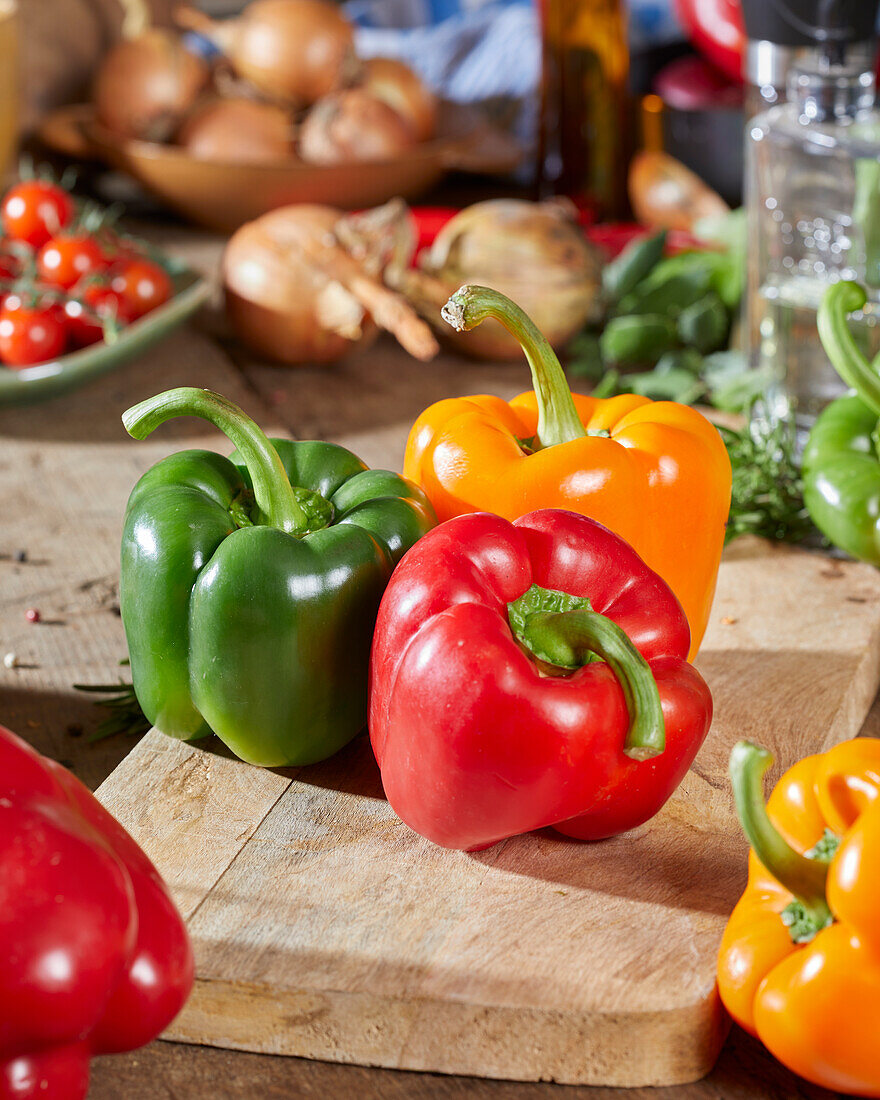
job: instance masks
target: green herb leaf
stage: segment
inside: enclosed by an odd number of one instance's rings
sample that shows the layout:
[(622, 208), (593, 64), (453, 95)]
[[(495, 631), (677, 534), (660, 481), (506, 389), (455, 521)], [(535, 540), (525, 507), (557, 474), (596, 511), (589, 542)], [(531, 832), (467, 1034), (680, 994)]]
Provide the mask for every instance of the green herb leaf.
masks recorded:
[(610, 397), (621, 391), (618, 388), (620, 380), (620, 372), (613, 368), (606, 371), (595, 387), (591, 391), (590, 396), (598, 399), (602, 399)]
[(732, 496), (725, 541), (729, 542), (740, 535), (753, 534), (775, 540), (800, 542), (814, 531), (804, 501), (800, 469), (795, 456), (795, 441), (791, 429), (782, 424), (772, 427), (762, 422), (754, 421), (739, 431), (719, 427), (732, 464)]
[(626, 378), (626, 386), (630, 392), (656, 400), (667, 400), (685, 404), (692, 404), (705, 394), (706, 386), (689, 371), (681, 368), (674, 368), (659, 372), (655, 371), (631, 375)]
[[(87, 739), (90, 744), (120, 733), (142, 736), (151, 728), (151, 724), (144, 714), (136, 697), (132, 684), (120, 680), (118, 683), (97, 685), (73, 684), (76, 690), (97, 695), (102, 697), (95, 700), (96, 705), (108, 708), (110, 713)], [(126, 657), (119, 665), (126, 665), (130, 663)]]
[(747, 356), (739, 351), (731, 350), (716, 352), (705, 357), (703, 368), (703, 377), (709, 390), (710, 400), (714, 407), (731, 412), (747, 412), (777, 378), (772, 366), (751, 369)]
[(597, 380), (601, 378), (605, 369), (600, 349), (599, 336), (589, 332), (582, 332), (569, 344), (566, 350), (567, 359), (566, 368), (573, 377), (582, 377)]
[(660, 375), (676, 370), (687, 371), (694, 377), (701, 373), (703, 365), (703, 356), (694, 348), (685, 347), (665, 353), (657, 363), (654, 369), (654, 373)]

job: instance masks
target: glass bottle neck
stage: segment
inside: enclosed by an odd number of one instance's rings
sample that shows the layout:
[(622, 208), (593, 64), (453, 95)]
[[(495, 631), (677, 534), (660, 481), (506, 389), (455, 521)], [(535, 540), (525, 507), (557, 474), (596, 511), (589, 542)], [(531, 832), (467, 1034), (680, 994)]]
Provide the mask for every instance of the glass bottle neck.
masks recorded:
[(861, 113), (873, 107), (875, 100), (875, 78), (873, 70), (873, 42), (849, 46), (844, 63), (833, 63), (817, 52), (791, 68), (788, 80), (788, 98), (797, 108), (800, 121), (806, 124), (814, 122), (825, 123), (842, 122), (855, 118)]

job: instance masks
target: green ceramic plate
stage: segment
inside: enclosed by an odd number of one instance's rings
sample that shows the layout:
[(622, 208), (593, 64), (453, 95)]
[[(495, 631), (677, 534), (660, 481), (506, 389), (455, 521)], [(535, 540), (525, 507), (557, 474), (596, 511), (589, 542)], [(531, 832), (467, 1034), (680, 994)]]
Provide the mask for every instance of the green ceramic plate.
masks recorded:
[(97, 343), (52, 361), (17, 370), (0, 366), (0, 405), (27, 403), (60, 395), (131, 360), (165, 337), (198, 309), (210, 294), (210, 285), (206, 279), (189, 269), (173, 275), (174, 295), (168, 302), (121, 330), (116, 340), (111, 343)]

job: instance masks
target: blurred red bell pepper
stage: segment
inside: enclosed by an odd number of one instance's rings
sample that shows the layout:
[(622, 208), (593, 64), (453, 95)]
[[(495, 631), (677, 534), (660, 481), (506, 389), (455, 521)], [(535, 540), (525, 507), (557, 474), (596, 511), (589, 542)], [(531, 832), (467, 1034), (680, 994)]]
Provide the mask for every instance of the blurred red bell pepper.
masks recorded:
[(79, 780), (0, 725), (0, 1099), (11, 1100), (82, 1100), (88, 1089), (91, 1056), (129, 1050), (151, 1041), (169, 1024), (185, 1002), (193, 982), (193, 960), (185, 926), (155, 868), (134, 841)]
[[(610, 260), (616, 257), (632, 240), (650, 233), (650, 229), (633, 222), (612, 222), (595, 224), (591, 212), (584, 210), (579, 210), (579, 219), (587, 239), (602, 249)], [(431, 245), (444, 225), (460, 212), (460, 208), (450, 207), (424, 207), (414, 206), (411, 211), (417, 230), (417, 244), (414, 254), (414, 262), (420, 252)], [(682, 230), (671, 229), (667, 234), (665, 253), (671, 255), (695, 249), (710, 249), (718, 247), (712, 243), (701, 240)]]
[(741, 4), (740, 0), (676, 0), (675, 5), (676, 12), (691, 42), (729, 77), (734, 80), (742, 80), (742, 69), (746, 40)]
[(600, 839), (636, 827), (657, 813), (682, 779), (706, 736), (712, 718), (712, 695), (696, 670), (686, 662), (690, 635), (685, 615), (670, 589), (623, 540), (593, 520), (566, 511), (542, 509), (512, 523), (486, 512), (459, 516), (428, 533), (404, 556), (383, 596), (372, 651), (370, 715), (371, 739), (389, 802), (397, 814), (417, 832), (442, 846), (465, 850), (481, 849), (510, 836), (546, 826), (580, 839)]

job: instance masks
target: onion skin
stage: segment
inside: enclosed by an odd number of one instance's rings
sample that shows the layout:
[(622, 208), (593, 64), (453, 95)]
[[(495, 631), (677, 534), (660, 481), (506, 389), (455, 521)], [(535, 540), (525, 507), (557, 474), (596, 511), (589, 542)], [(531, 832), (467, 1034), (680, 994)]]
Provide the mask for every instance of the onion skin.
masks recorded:
[(718, 194), (704, 183), (696, 174), (675, 158), (663, 152), (641, 152), (634, 157), (629, 170), (628, 187), (631, 204), (638, 221), (651, 228), (664, 228), (688, 231), (702, 218), (723, 215), (731, 209)]
[(253, 0), (239, 18), (211, 24), (211, 29), (203, 29), (228, 58), (237, 74), (251, 82), (258, 90), (275, 99), (285, 100), (298, 106), (310, 105), (342, 84), (346, 68), (351, 65), (354, 57), (353, 29), (336, 4), (319, 0)]
[(315, 104), (302, 124), (299, 140), (299, 153), (303, 160), (318, 164), (341, 164), (356, 161), (393, 159), (417, 143), (414, 131), (408, 122), (385, 102), (361, 88), (351, 88), (326, 97)]
[(271, 163), (293, 156), (290, 138), (291, 121), (286, 111), (277, 106), (243, 98), (219, 98), (209, 100), (195, 108), (186, 119), (177, 136), (177, 143), (198, 159), (222, 163)]
[(324, 363), (336, 361), (374, 337), (376, 330), (369, 318), (365, 318), (361, 338), (353, 339), (321, 327), (316, 320), (319, 294), (330, 284), (329, 278), (302, 255), (300, 244), (304, 236), (319, 240), (332, 233), (342, 213), (334, 208), (308, 204), (280, 208), (240, 228), (232, 237), (224, 254), (222, 271), (225, 290), (227, 315), (236, 334), (244, 343), (271, 361), (289, 365)]
[(401, 61), (392, 58), (374, 57), (363, 62), (362, 75), (359, 86), (372, 95), (386, 103), (409, 122), (417, 141), (427, 141), (436, 134), (437, 99), (414, 71)]
[(93, 87), (93, 99), (97, 120), (107, 129), (120, 137), (129, 139), (164, 140), (169, 137), (186, 111), (191, 107), (209, 79), (210, 71), (205, 62), (187, 50), (178, 36), (172, 32), (160, 29), (150, 29), (140, 36), (120, 42), (109, 51), (99, 67)]
[[(420, 266), (446, 289), (447, 297), (465, 283), (476, 283), (502, 292), (522, 307), (555, 348), (563, 345), (590, 320), (597, 318), (601, 309), (601, 255), (587, 240), (573, 216), (573, 207), (555, 200), (539, 203), (510, 199), (496, 199), (474, 204), (458, 214), (442, 228)], [(465, 334), (439, 331), (456, 349), (476, 358), (507, 361), (521, 357), (521, 345), (496, 321), (487, 321)]]

